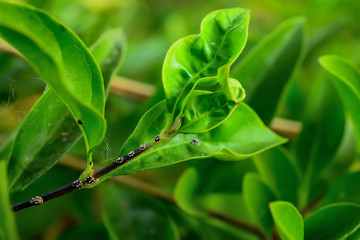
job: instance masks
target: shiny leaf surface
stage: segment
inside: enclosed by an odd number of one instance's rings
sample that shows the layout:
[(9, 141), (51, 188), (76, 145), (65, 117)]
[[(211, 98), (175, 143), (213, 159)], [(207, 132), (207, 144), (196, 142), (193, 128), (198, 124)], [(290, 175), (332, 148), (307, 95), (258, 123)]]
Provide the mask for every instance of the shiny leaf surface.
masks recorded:
[(302, 217), (298, 211), (291, 203), (287, 202), (278, 201), (270, 204), (271, 212), (275, 222), (276, 227), (280, 235), (282, 240), (304, 240), (304, 223)]
[[(80, 130), (66, 106), (56, 93), (53, 88), (49, 88), (41, 97), (33, 107), (23, 122), (16, 136), (12, 153), (10, 159), (8, 170), (11, 177), (10, 182), (13, 191), (24, 189), (38, 177), (51, 168), (70, 147), (80, 139), (81, 135)], [(108, 88), (113, 72), (118, 68), (124, 44), (121, 30), (111, 30), (103, 34), (92, 48), (95, 57), (101, 66), (104, 79), (105, 87)]]
[[(111, 172), (100, 179), (103, 180), (116, 175), (131, 174), (146, 169), (170, 165), (179, 162), (192, 159), (205, 159), (211, 157), (218, 158), (224, 160), (235, 161), (244, 159), (270, 148), (286, 142), (286, 140), (280, 137), (267, 128), (253, 111), (246, 104), (240, 103), (232, 115), (222, 124), (210, 131), (202, 134), (179, 134), (169, 142), (155, 146), (124, 165)], [(133, 133), (126, 142), (120, 152), (120, 157), (136, 149), (142, 144), (152, 141), (166, 124), (169, 116), (166, 110), (166, 106), (164, 100), (149, 110), (142, 118)], [(195, 138), (200, 144), (195, 146), (192, 142)]]

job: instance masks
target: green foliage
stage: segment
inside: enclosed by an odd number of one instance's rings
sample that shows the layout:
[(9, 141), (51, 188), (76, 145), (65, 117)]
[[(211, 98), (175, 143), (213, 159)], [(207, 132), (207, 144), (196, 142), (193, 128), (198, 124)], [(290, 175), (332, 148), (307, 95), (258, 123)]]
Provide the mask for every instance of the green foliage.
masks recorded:
[[(295, 70), (301, 62), (304, 50), (304, 19), (300, 18), (295, 18), (282, 23), (275, 31), (268, 35), (236, 66), (232, 72), (232, 76), (240, 80), (246, 91), (247, 97), (245, 101), (255, 110), (266, 124), (269, 124), (275, 112), (282, 92)], [(264, 99), (272, 99), (266, 104), (263, 103)], [(268, 91), (271, 87), (272, 91)]]
[(301, 216), (295, 207), (289, 202), (284, 202), (278, 201), (270, 204), (270, 208), (278, 231), (280, 235), (282, 240), (300, 240), (304, 239), (304, 224), (303, 220)]
[(344, 239), (355, 231), (359, 228), (360, 218), (360, 206), (356, 204), (344, 203), (340, 203), (336, 204), (328, 205), (322, 208), (315, 212), (305, 220), (304, 224), (305, 232), (305, 239), (316, 239), (320, 240), (324, 239)]
[[(151, 168), (164, 166), (191, 159), (206, 159), (212, 157), (220, 158), (224, 160), (235, 161), (247, 158), (257, 153), (285, 142), (286, 140), (275, 134), (263, 125), (261, 121), (253, 111), (247, 105), (242, 103), (237, 108), (227, 121), (226, 121), (218, 127), (206, 133), (198, 134), (179, 134), (170, 142), (163, 145), (159, 145), (150, 149), (133, 160), (126, 164), (105, 175), (99, 181), (121, 174), (129, 174)], [(166, 125), (168, 121), (165, 102), (160, 102), (147, 112), (142, 118), (133, 133), (125, 143), (120, 152), (120, 157), (137, 148), (142, 144), (151, 141)], [(201, 145), (194, 145), (191, 141), (197, 139)]]
[[(5, 2), (0, 2), (0, 33), (2, 37), (22, 53), (27, 60), (43, 80), (47, 82), (51, 88), (56, 94), (66, 106), (74, 117), (83, 133), (87, 149), (88, 163), (92, 163), (92, 159), (91, 154), (95, 147), (100, 144), (104, 136), (106, 125), (104, 117), (105, 94), (104, 93), (103, 81), (100, 70), (95, 60), (85, 46), (75, 34), (43, 12), (29, 6), (23, 5), (12, 4)], [(20, 155), (37, 155), (32, 152), (39, 150), (39, 144), (34, 147), (26, 148), (27, 152), (19, 152), (15, 149), (15, 158), (10, 161), (10, 182), (16, 181), (23, 168), (30, 164), (28, 159)], [(37, 139), (41, 140), (53, 133), (45, 128), (51, 126), (53, 119), (45, 119), (39, 129), (32, 129), (36, 132), (39, 132)], [(27, 140), (19, 136), (15, 145), (20, 147), (27, 144)], [(48, 110), (63, 112), (65, 108), (57, 109), (52, 109), (50, 104)], [(50, 118), (58, 118), (52, 115)]]
[(214, 81), (209, 80), (209, 77), (215, 76), (219, 68), (226, 64), (234, 62), (244, 47), (247, 39), (247, 29), (249, 21), (249, 12), (243, 9), (231, 9), (215, 11), (205, 17), (201, 24), (201, 35), (192, 35), (181, 39), (172, 45), (165, 58), (163, 68), (163, 82), (168, 111), (172, 113), (171, 120), (175, 119), (180, 113), (181, 116), (183, 107), (192, 91), (198, 85), (213, 85)]
[(268, 206), (269, 202), (275, 201), (275, 196), (269, 188), (261, 179), (258, 175), (253, 173), (248, 173), (250, 174), (246, 175), (243, 181), (243, 190), (244, 198), (249, 210), (257, 220), (262, 227), (265, 233), (269, 234), (273, 226), (273, 222)]
[[(73, 144), (78, 141), (81, 136), (81, 132), (67, 107), (52, 88), (49, 88), (37, 102), (22, 123), (15, 138), (14, 145), (9, 161), (10, 185), (13, 191), (17, 191), (25, 188), (46, 171), (50, 169)], [(120, 30), (113, 30), (106, 33), (96, 42), (92, 48), (95, 57), (102, 68), (102, 72), (105, 82), (105, 87), (108, 88), (112, 74), (119, 64), (123, 46), (123, 41)], [(50, 110), (54, 114), (47, 114)]]
[(170, 239), (172, 240), (179, 239), (176, 227), (169, 214), (160, 203), (147, 196), (138, 197), (137, 194), (130, 191), (126, 191), (113, 186), (107, 186), (106, 192), (106, 196), (103, 203), (103, 210), (102, 212), (105, 224), (111, 238), (112, 239), (119, 239), (123, 238), (130, 239)]
[[(359, 153), (360, 145), (360, 94), (359, 59), (357, 1), (308, 2), (248, 1), (242, 7), (251, 10), (252, 20), (249, 26), (250, 12), (230, 1), (198, 1), (191, 4), (165, 1), (120, 1), (22, 0), (31, 5), (0, 1), (0, 239), (35, 238), (74, 239), (247, 239), (252, 240), (297, 239), (358, 239), (360, 235)], [(92, 173), (93, 161), (101, 167), (114, 165), (118, 155), (130, 157), (135, 150), (134, 158), (98, 178), (96, 184), (84, 184), (88, 189), (110, 178), (132, 190), (108, 183), (86, 191), (78, 191), (14, 214), (9, 209), (11, 205), (63, 186), (76, 178), (83, 180)], [(75, 157), (84, 159), (83, 174), (68, 168), (80, 169)], [(200, 34), (194, 34), (203, 16)], [(16, 56), (5, 41), (21, 53)], [(347, 58), (330, 55), (318, 58), (327, 53), (341, 54)], [(291, 119), (297, 122), (281, 121), (278, 117)], [(72, 161), (58, 161), (63, 155)], [(285, 19), (300, 14), (306, 16)], [(125, 33), (129, 47), (125, 46)], [(276, 29), (276, 24), (284, 20)]]
[(351, 62), (346, 59), (336, 56), (323, 56), (319, 60), (324, 69), (334, 76), (333, 82), (349, 114), (354, 126), (354, 133), (357, 139), (357, 147), (358, 153), (360, 148), (360, 115), (358, 114), (360, 110), (360, 74), (357, 66)]

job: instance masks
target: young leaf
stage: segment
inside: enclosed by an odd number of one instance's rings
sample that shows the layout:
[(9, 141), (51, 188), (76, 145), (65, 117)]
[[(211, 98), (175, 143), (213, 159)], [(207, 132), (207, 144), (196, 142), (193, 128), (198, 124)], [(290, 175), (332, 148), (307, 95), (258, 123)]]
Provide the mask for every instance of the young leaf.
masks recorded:
[[(119, 175), (130, 174), (147, 169), (165, 166), (192, 159), (205, 159), (211, 157), (215, 157), (224, 160), (236, 161), (244, 159), (270, 148), (286, 142), (286, 140), (275, 134), (264, 125), (255, 113), (246, 104), (240, 103), (232, 115), (223, 123), (217, 127), (206, 133), (198, 134), (179, 134), (173, 139), (165, 144), (160, 144), (148, 150), (134, 159), (102, 177), (100, 182), (113, 176)], [(169, 117), (164, 100), (149, 110), (141, 119), (133, 133), (124, 144), (119, 156), (123, 156), (131, 151), (138, 148), (140, 145), (153, 140), (165, 126)], [(197, 139), (200, 144), (192, 144), (193, 139)]]
[(354, 127), (354, 133), (357, 141), (357, 151), (360, 152), (360, 92), (360, 75), (358, 67), (353, 63), (346, 59), (338, 56), (327, 55), (320, 58), (319, 61), (323, 68), (329, 72), (333, 77), (333, 82), (338, 92), (353, 123)]
[(195, 90), (190, 94), (189, 99), (184, 108), (183, 115), (182, 124), (178, 132), (185, 133), (197, 133), (206, 132), (214, 128), (219, 125), (228, 118), (235, 109), (238, 103), (242, 101), (245, 97), (245, 92), (240, 83), (235, 79), (229, 79), (229, 73), (230, 63), (219, 69), (217, 78), (222, 89), (222, 91), (214, 92)]
[(43, 80), (47, 82), (65, 104), (74, 117), (83, 133), (87, 149), (88, 155), (89, 171), (91, 167), (91, 154), (96, 145), (101, 143), (105, 133), (106, 124), (104, 118), (104, 112), (105, 98), (103, 82), (100, 70), (93, 57), (85, 46), (74, 33), (42, 11), (28, 5), (5, 2), (0, 2), (0, 36), (19, 51), (26, 59)]
[(270, 211), (268, 207), (270, 202), (275, 201), (276, 197), (268, 186), (261, 180), (260, 176), (254, 173), (250, 173), (245, 176), (243, 183), (243, 190), (244, 198), (249, 210), (256, 219), (262, 228), (265, 233), (270, 234), (272, 228), (274, 223), (273, 222)]
[(237, 8), (214, 11), (207, 15), (203, 20), (201, 24), (201, 33), (198, 35), (192, 35), (179, 40), (172, 45), (165, 58), (163, 66), (163, 82), (165, 93), (168, 112), (172, 112), (173, 116), (170, 122), (172, 125), (172, 120), (180, 113), (184, 104), (186, 104), (186, 100), (200, 78), (216, 76), (218, 69), (225, 64), (234, 62), (244, 47), (247, 39), (247, 30), (249, 19), (249, 12), (243, 9)]
[(304, 223), (302, 217), (298, 211), (291, 203), (287, 202), (278, 201), (276, 202), (271, 202), (270, 207), (271, 213), (275, 222), (276, 227), (280, 235), (282, 240), (304, 240)]
[(300, 182), (300, 173), (295, 164), (291, 159), (291, 155), (286, 149), (281, 147), (277, 147), (256, 155), (252, 157), (258, 171), (262, 178), (265, 182), (273, 191), (278, 199), (291, 202), (294, 204), (297, 202), (298, 193), (298, 189)]
[(113, 239), (167, 239), (172, 240), (179, 239), (176, 227), (171, 217), (160, 203), (149, 197), (141, 195), (130, 191), (126, 191), (116, 186), (112, 186), (108, 185), (102, 208), (102, 213), (106, 228), (112, 240)]
[[(24, 120), (17, 133), (9, 163), (8, 169), (9, 175), (9, 182), (12, 191), (16, 191), (24, 189), (36, 179), (52, 167), (60, 158), (81, 136), (80, 130), (66, 106), (51, 87), (50, 87), (37, 102)], [(101, 67), (104, 78), (105, 88), (108, 88), (113, 72), (118, 68), (124, 43), (121, 29), (107, 31), (92, 47), (94, 55)]]
[(305, 228), (305, 240), (310, 240), (314, 239), (318, 240), (339, 239), (343, 239), (351, 234), (356, 231), (359, 226), (360, 220), (360, 205), (348, 203), (340, 203), (328, 205), (320, 209), (315, 212), (305, 220), (304, 224)]
[[(265, 124), (269, 124), (276, 110), (277, 104), (280, 98), (281, 94), (287, 83), (291, 78), (295, 70), (301, 62), (304, 49), (304, 18), (295, 18), (287, 21), (280, 25), (275, 31), (270, 34), (255, 47), (233, 70), (230, 75), (240, 80), (246, 92), (247, 97), (245, 101), (257, 112)], [(265, 99), (266, 104), (263, 103)]]
[(214, 93), (206, 91), (195, 90), (191, 95), (190, 99), (187, 103), (184, 109), (184, 116), (181, 127), (178, 130), (178, 132), (183, 133), (199, 133), (206, 132), (214, 128), (219, 125), (226, 120), (226, 119), (236, 107), (236, 103), (232, 101), (229, 101), (223, 92), (216, 92)]
[(19, 239), (18, 234), (16, 229), (15, 220), (12, 212), (10, 207), (10, 203), (8, 189), (7, 178), (7, 174), (6, 170), (7, 168), (6, 163), (8, 163), (4, 160), (0, 158), (0, 239), (15, 239), (13, 240)]

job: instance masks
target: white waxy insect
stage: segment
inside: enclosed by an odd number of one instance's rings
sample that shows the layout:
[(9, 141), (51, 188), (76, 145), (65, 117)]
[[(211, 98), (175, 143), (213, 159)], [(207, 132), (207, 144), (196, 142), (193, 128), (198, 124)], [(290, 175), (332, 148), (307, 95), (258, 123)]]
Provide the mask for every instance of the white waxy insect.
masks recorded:
[(195, 139), (191, 141), (192, 144), (196, 146), (199, 146), (200, 144), (200, 142), (196, 139)]
[(133, 152), (135, 151), (132, 151), (128, 153), (128, 155), (129, 157), (133, 157), (135, 153)]
[(123, 157), (121, 157), (117, 159), (116, 162), (116, 163), (120, 164), (123, 163), (124, 160)]

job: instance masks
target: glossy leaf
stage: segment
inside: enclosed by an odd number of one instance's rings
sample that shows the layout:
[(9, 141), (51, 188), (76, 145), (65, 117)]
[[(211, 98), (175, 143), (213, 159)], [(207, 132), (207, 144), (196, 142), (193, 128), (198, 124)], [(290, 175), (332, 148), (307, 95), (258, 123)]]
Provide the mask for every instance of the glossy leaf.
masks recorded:
[(300, 190), (300, 207), (303, 207), (308, 202), (315, 198), (320, 193), (316, 189), (316, 185), (320, 178), (321, 174), (330, 164), (334, 158), (343, 136), (344, 128), (344, 115), (340, 100), (333, 86), (321, 78), (312, 85), (312, 90), (309, 97), (306, 111), (303, 122), (303, 129), (295, 144), (295, 157), (296, 163), (300, 170), (303, 177), (302, 184)]
[(282, 240), (304, 240), (304, 223), (302, 217), (298, 211), (291, 203), (287, 202), (278, 201), (270, 204), (271, 213), (274, 219), (276, 227), (280, 235)]
[(152, 198), (132, 192), (123, 190), (116, 186), (107, 186), (107, 190), (102, 209), (102, 213), (106, 228), (112, 240), (113, 239), (171, 239), (178, 239), (178, 235), (176, 227), (172, 219), (161, 204)]
[(217, 79), (222, 89), (216, 92), (195, 90), (190, 94), (189, 99), (184, 108), (183, 115), (182, 124), (178, 132), (185, 133), (200, 133), (208, 131), (214, 128), (224, 122), (236, 108), (238, 103), (242, 101), (245, 97), (245, 93), (240, 83), (235, 79), (229, 79), (229, 72), (230, 64), (228, 64), (223, 67), (219, 68)]
[(233, 8), (214, 11), (206, 16), (201, 23), (201, 33), (198, 35), (191, 35), (179, 40), (172, 45), (165, 58), (163, 66), (163, 83), (166, 97), (167, 109), (169, 112), (173, 112), (173, 118), (179, 114), (188, 96), (197, 83), (200, 78), (216, 76), (218, 69), (225, 64), (234, 62), (244, 47), (247, 39), (247, 30), (249, 19), (249, 12), (243, 9), (237, 8)]
[(6, 163), (7, 162), (2, 159), (0, 159), (0, 239), (15, 239), (13, 240), (19, 239), (18, 234), (16, 229), (15, 220), (12, 212), (10, 208), (10, 203), (8, 191), (7, 178), (7, 174), (6, 170), (7, 168)]
[(100, 70), (94, 58), (85, 46), (77, 36), (64, 26), (42, 11), (28, 5), (5, 2), (0, 2), (0, 36), (19, 51), (23, 55), (38, 74), (52, 88), (65, 104), (74, 117), (76, 121), (80, 121), (79, 127), (83, 132), (88, 154), (88, 162), (91, 162), (91, 153), (96, 145), (101, 143), (105, 133), (106, 124), (104, 118), (104, 112), (105, 98), (103, 82)]
[[(169, 142), (153, 147), (129, 162), (106, 175), (100, 179), (101, 181), (117, 175), (131, 174), (146, 169), (165, 166), (192, 159), (203, 159), (211, 157), (215, 157), (224, 160), (235, 161), (244, 159), (270, 148), (286, 142), (286, 140), (275, 134), (264, 125), (258, 117), (246, 104), (240, 103), (235, 112), (221, 125), (206, 133), (200, 134), (179, 134)], [(123, 156), (131, 151), (138, 148), (141, 144), (152, 141), (166, 125), (168, 117), (165, 102), (162, 101), (149, 110), (142, 118), (133, 133), (125, 143), (120, 152), (120, 156)], [(191, 143), (193, 139), (197, 139), (200, 144), (198, 146)]]
[(356, 172), (352, 173), (349, 173), (345, 174), (338, 179), (332, 184), (325, 197), (321, 204), (322, 204), (322, 206), (332, 203), (351, 202), (355, 203), (360, 204), (360, 193), (358, 188), (358, 184), (360, 181), (360, 172)]
[[(14, 191), (20, 190), (25, 188), (41, 175), (52, 167), (68, 149), (76, 143), (81, 136), (81, 132), (68, 109), (52, 88), (49, 88), (36, 103), (23, 121), (17, 133), (9, 163), (8, 170), (10, 177), (11, 190)], [(121, 30), (111, 30), (104, 33), (100, 39), (96, 42), (92, 48), (95, 57), (102, 68), (102, 72), (104, 79), (105, 87), (108, 88), (113, 72), (118, 68), (124, 44)]]
[(283, 23), (279, 27), (260, 42), (233, 70), (231, 74), (234, 78), (239, 79), (245, 90), (247, 96), (245, 100), (259, 115), (265, 124), (269, 124), (274, 114), (281, 95), (287, 83), (291, 78), (293, 73), (301, 62), (304, 49), (304, 18), (294, 18)]
[(273, 191), (278, 199), (291, 202), (296, 205), (298, 195), (297, 194), (300, 183), (300, 173), (291, 157), (291, 155), (285, 148), (277, 147), (253, 156), (253, 160), (260, 175), (265, 182)]
[(199, 91), (194, 91), (192, 95), (186, 105), (184, 109), (184, 117), (182, 121), (182, 124), (178, 132), (183, 133), (199, 133), (206, 132), (214, 128), (224, 122), (229, 115), (234, 111), (236, 107), (236, 103), (227, 99), (226, 95), (222, 92), (216, 92), (214, 93), (206, 91), (201, 91), (197, 90)]
[(341, 203), (337, 204), (332, 204), (327, 206), (320, 209), (315, 212), (305, 220), (304, 224), (305, 228), (305, 240), (319, 240), (338, 239), (342, 239), (356, 231), (359, 226), (360, 220), (360, 206), (356, 204), (346, 203)]
[(328, 55), (320, 58), (319, 61), (323, 68), (329, 72), (334, 77), (333, 82), (338, 92), (353, 123), (354, 127), (354, 133), (356, 137), (357, 143), (357, 149), (359, 153), (360, 151), (360, 91), (360, 73), (358, 68), (355, 64), (344, 58), (337, 56)]
[(243, 183), (243, 192), (245, 201), (248, 208), (251, 213), (256, 219), (258, 223), (262, 228), (265, 233), (270, 234), (272, 228), (274, 223), (271, 215), (269, 207), (269, 203), (276, 200), (275, 196), (269, 187), (261, 180), (260, 176), (254, 173), (250, 173), (245, 176)]

